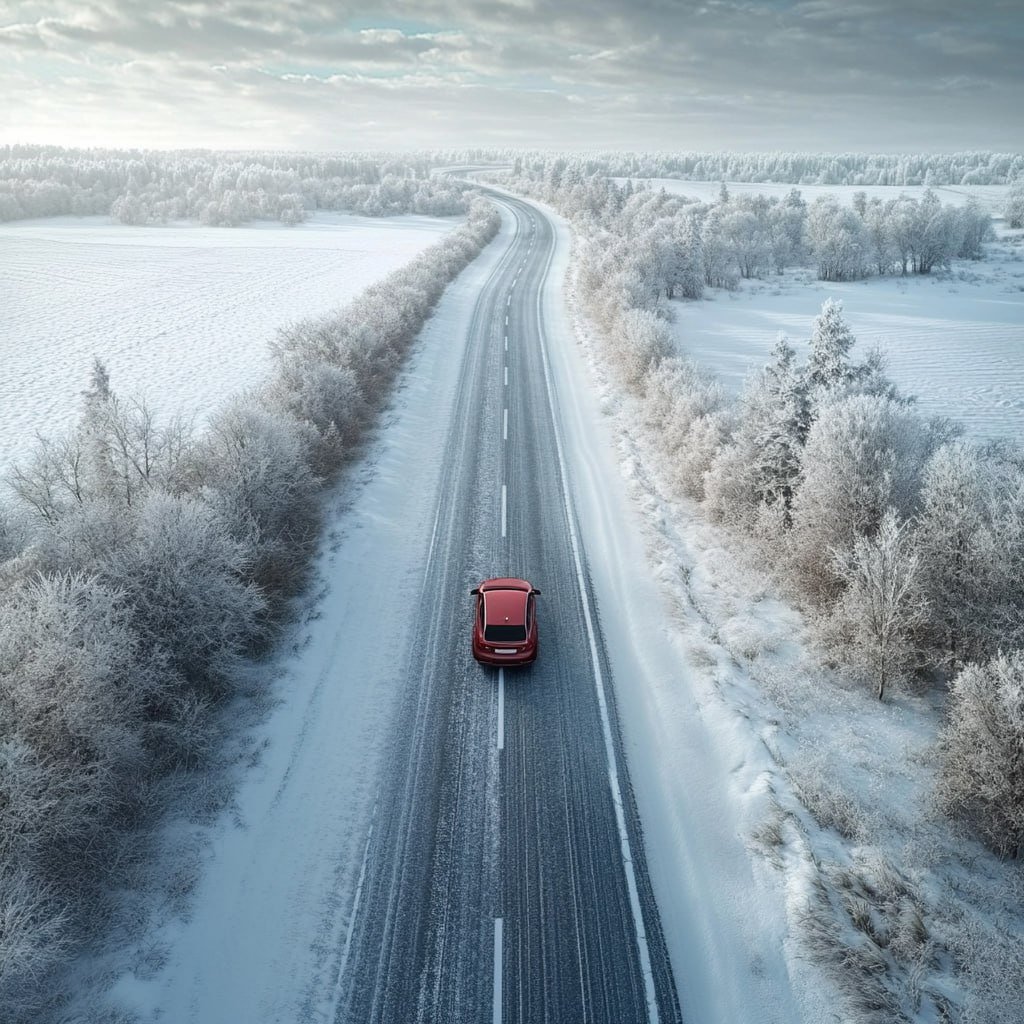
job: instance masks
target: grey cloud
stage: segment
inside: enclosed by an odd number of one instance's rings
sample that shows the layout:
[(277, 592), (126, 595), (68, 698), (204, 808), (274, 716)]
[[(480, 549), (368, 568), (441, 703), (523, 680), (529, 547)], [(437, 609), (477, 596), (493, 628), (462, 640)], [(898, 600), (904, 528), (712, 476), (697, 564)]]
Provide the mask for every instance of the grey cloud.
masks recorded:
[[(926, 148), (968, 145), (1021, 146), (1023, 131), (1016, 103), (1024, 78), (1019, 58), (1024, 22), (1014, 4), (988, 0), (969, 9), (943, 0), (850, 0), (774, 0), (418, 0), (385, 0), (374, 7), (298, 0), (170, 0), (153, 7), (123, 0), (54, 0), (45, 4), (0, 4), (0, 45), (20, 68), (18, 77), (0, 67), (0, 90), (38, 115), (39, 124), (59, 123), (61, 85), (50, 68), (34, 93), (24, 76), (42, 54), (51, 54), (69, 69), (88, 68), (94, 95), (119, 98), (117, 109), (158, 110), (184, 141), (203, 134), (211, 94), (232, 111), (226, 126), (277, 118), (284, 142), (300, 130), (321, 139), (330, 136), (339, 101), (400, 143), (429, 129), (450, 144), (508, 138), (593, 145), (686, 146), (790, 148), (903, 148), (916, 138)], [(66, 95), (66, 110), (79, 109), (83, 97)], [(130, 79), (136, 94), (119, 95)]]

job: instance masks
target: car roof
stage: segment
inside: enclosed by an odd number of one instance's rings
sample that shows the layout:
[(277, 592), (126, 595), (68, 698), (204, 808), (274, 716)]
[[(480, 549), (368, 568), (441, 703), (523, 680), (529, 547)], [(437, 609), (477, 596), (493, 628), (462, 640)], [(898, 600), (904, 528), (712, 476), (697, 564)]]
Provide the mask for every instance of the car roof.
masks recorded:
[(528, 591), (533, 589), (531, 584), (526, 579), (516, 578), (505, 577), (486, 580), (480, 584), (479, 590), (484, 591), (495, 589), (523, 590)]
[(485, 621), (487, 625), (525, 625), (526, 606), (529, 591), (521, 588), (499, 588), (484, 590)]

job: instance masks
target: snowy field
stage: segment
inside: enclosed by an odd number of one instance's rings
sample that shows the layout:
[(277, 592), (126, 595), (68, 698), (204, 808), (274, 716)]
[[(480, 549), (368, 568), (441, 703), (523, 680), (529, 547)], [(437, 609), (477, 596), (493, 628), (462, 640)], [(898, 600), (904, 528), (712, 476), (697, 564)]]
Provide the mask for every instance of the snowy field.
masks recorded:
[(673, 329), (682, 351), (716, 374), (731, 393), (738, 393), (747, 374), (765, 364), (779, 331), (784, 332), (804, 358), (813, 319), (829, 296), (843, 301), (845, 317), (857, 339), (861, 357), (870, 346), (879, 345), (888, 359), (890, 376), (905, 393), (917, 395), (922, 412), (950, 416), (963, 422), (971, 439), (1024, 438), (1024, 234), (988, 245), (985, 261), (955, 261), (951, 272), (919, 277), (885, 277), (845, 283), (820, 282), (807, 270), (789, 272), (781, 277), (744, 281), (739, 291), (708, 290), (704, 302), (673, 302), (677, 317)]
[(282, 324), (344, 304), (376, 279), (401, 266), (456, 225), (459, 220), (411, 216), (380, 219), (321, 212), (296, 228), (269, 221), (232, 229), (186, 224), (138, 227), (118, 225), (106, 217), (66, 218), (0, 223), (0, 472), (26, 451), (37, 432), (52, 434), (75, 423), (94, 355), (106, 362), (115, 389), (124, 395), (144, 392), (158, 410), (202, 418), (228, 395), (259, 382), (269, 365), (268, 343)]
[[(878, 198), (884, 201), (904, 194), (919, 200), (925, 191), (925, 186), (899, 186), (867, 185), (863, 186), (741, 182), (726, 182), (727, 190), (734, 195), (762, 194), (782, 199), (794, 188), (798, 189), (806, 202), (810, 203), (820, 196), (830, 194), (850, 205), (855, 192), (864, 191), (869, 199)], [(1011, 185), (939, 185), (931, 187), (943, 203), (958, 206), (965, 204), (969, 198), (976, 198), (993, 216), (1000, 217)], [(666, 192), (685, 196), (704, 202), (717, 202), (720, 190), (720, 182), (656, 178), (652, 179), (632, 179), (648, 185), (655, 190), (664, 188)], [(615, 178), (616, 183), (623, 184), (629, 179)]]
[[(673, 330), (683, 352), (717, 375), (731, 394), (739, 393), (746, 375), (764, 364), (779, 332), (785, 333), (803, 356), (802, 344), (810, 335), (812, 322), (827, 297), (840, 299), (862, 354), (877, 344), (888, 358), (890, 375), (904, 392), (916, 395), (925, 414), (947, 415), (963, 422), (972, 440), (1024, 436), (1024, 233), (1007, 231), (1000, 218), (1010, 185), (934, 186), (942, 202), (960, 206), (973, 196), (994, 216), (999, 240), (986, 246), (985, 261), (956, 261), (951, 270), (922, 277), (870, 278), (861, 282), (833, 283), (819, 281), (807, 270), (792, 270), (782, 276), (742, 282), (738, 292), (708, 290), (702, 303), (673, 303), (678, 318)], [(763, 194), (781, 199), (795, 186), (807, 202), (829, 193), (849, 204), (857, 190), (886, 201), (903, 193), (919, 200), (925, 186), (840, 186), (726, 182), (730, 194)], [(641, 179), (653, 187), (708, 202), (717, 201), (720, 183), (671, 179)]]

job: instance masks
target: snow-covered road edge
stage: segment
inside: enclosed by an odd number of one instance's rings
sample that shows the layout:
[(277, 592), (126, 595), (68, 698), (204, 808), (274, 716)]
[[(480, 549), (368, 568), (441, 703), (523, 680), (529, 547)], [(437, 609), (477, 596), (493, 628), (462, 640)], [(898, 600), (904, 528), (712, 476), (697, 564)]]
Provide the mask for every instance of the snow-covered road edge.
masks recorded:
[(751, 856), (747, 843), (752, 826), (762, 815), (767, 796), (762, 776), (767, 753), (757, 734), (743, 728), (742, 713), (722, 700), (716, 689), (716, 656), (696, 658), (684, 638), (697, 639), (705, 630), (696, 609), (676, 594), (674, 606), (663, 585), (669, 572), (657, 538), (658, 511), (638, 482), (639, 459), (629, 432), (628, 407), (617, 402), (596, 368), (582, 322), (572, 319), (563, 290), (573, 245), (569, 226), (548, 207), (545, 212), (557, 226), (557, 249), (545, 297), (545, 314), (551, 331), (550, 350), (577, 509), (611, 665), (632, 782), (643, 826), (648, 863), (685, 1018), (707, 1022), (757, 1021), (766, 1024), (821, 1019), (814, 981), (804, 973), (788, 933), (786, 895), (759, 857)]

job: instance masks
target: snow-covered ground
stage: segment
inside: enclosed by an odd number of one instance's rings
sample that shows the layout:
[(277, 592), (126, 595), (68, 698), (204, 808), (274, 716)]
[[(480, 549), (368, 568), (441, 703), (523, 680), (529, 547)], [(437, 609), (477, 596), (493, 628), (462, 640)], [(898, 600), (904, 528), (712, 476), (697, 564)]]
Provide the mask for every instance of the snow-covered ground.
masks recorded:
[[(863, 191), (869, 199), (878, 198), (884, 201), (905, 194), (918, 200), (926, 190), (924, 185), (893, 186), (873, 185), (856, 186), (848, 185), (789, 184), (728, 181), (726, 185), (730, 193), (736, 195), (761, 194), (782, 199), (795, 187), (807, 203), (822, 195), (831, 194), (848, 204), (852, 203), (853, 194)], [(1001, 215), (1011, 185), (937, 185), (932, 187), (943, 203), (962, 206), (971, 197), (975, 198), (995, 216)], [(685, 196), (704, 202), (717, 202), (721, 183), (712, 181), (696, 181), (662, 178), (633, 180), (656, 189), (664, 188), (666, 192)], [(623, 184), (629, 179), (615, 178), (616, 183)]]
[[(579, 510), (585, 533), (604, 542), (591, 559), (654, 884), (681, 990), (685, 1018), (704, 1021), (915, 1021), (959, 1020), (973, 1024), (1020, 1024), (1024, 993), (1020, 864), (1002, 862), (936, 812), (931, 794), (940, 696), (896, 691), (882, 704), (859, 682), (820, 662), (801, 614), (781, 598), (773, 581), (737, 539), (706, 523), (691, 503), (673, 499), (655, 439), (642, 431), (635, 400), (621, 396), (604, 375), (584, 309), (576, 308), (576, 326), (605, 417), (589, 458), (579, 462), (594, 498)], [(755, 308), (767, 296), (760, 290), (683, 307), (680, 318), (701, 316), (709, 327), (726, 312)], [(586, 464), (607, 460), (613, 451), (633, 506), (628, 509), (606, 468), (595, 476)], [(810, 297), (810, 311), (793, 338), (804, 337), (821, 300), (815, 292), (795, 288), (785, 301)], [(989, 292), (977, 304), (1009, 305), (1012, 325), (1020, 325), (1020, 300)], [(1024, 363), (1020, 346), (1006, 367), (1017, 397)], [(966, 375), (976, 354), (966, 345), (956, 358), (956, 370)], [(858, 308), (849, 299), (846, 312), (858, 332)], [(999, 422), (1019, 439), (1021, 420)], [(768, 320), (765, 353), (780, 325)], [(975, 417), (974, 432), (993, 423)], [(882, 283), (851, 286), (870, 293)]]
[[(402, 619), (417, 596), (433, 524), (433, 500), (445, 454), (444, 442), (475, 297), (504, 250), (513, 226), (509, 217), (496, 241), (450, 286), (423, 331), (384, 428), (365, 459), (333, 495), (332, 528), (316, 566), (321, 592), (309, 595), (307, 615), (269, 665), (275, 709), (244, 737), (232, 802), (205, 825), (184, 818), (165, 827), (161, 844), (167, 892), (132, 897), (149, 905), (152, 918), (136, 948), (115, 951), (82, 966), (81, 992), (96, 991), (111, 977), (120, 978), (88, 1020), (113, 1020), (109, 1001), (143, 1021), (203, 1024), (334, 1021), (339, 953), (345, 946), (362, 859), (374, 815), (377, 783), (391, 738), (391, 716), (404, 684), (392, 646), (379, 644), (380, 623)], [(180, 878), (190, 879), (196, 887), (176, 894)]]
[(105, 217), (63, 218), (0, 223), (0, 472), (26, 451), (37, 432), (50, 434), (73, 425), (80, 413), (80, 400), (94, 357), (104, 359), (116, 391), (127, 395), (144, 393), (160, 411), (202, 418), (230, 394), (259, 382), (268, 368), (270, 343), (277, 329), (292, 320), (323, 313), (351, 299), (366, 286), (407, 262), (460, 221), (416, 216), (372, 218), (320, 212), (296, 228), (269, 221), (227, 230), (189, 223), (129, 228)]
[(963, 422), (971, 439), (1024, 438), (1024, 235), (1016, 232), (987, 245), (984, 261), (956, 261), (950, 271), (924, 276), (870, 278), (864, 281), (837, 283), (818, 281), (810, 271), (798, 270), (760, 280), (743, 281), (738, 291), (708, 290), (702, 302), (673, 302), (676, 318), (673, 330), (681, 351), (718, 376), (731, 394), (739, 393), (746, 375), (766, 363), (779, 331), (785, 333), (803, 358), (803, 345), (825, 298), (842, 299), (846, 318), (857, 339), (860, 356), (877, 344), (888, 358), (890, 376), (905, 393), (917, 395), (920, 409), (928, 415), (946, 415)]

